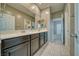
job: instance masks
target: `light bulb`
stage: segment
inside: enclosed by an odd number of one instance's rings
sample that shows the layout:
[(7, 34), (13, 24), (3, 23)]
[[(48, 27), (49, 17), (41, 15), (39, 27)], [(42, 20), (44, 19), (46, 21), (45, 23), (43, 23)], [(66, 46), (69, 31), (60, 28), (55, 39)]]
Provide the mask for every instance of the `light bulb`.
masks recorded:
[(34, 7), (36, 6), (32, 6), (32, 9), (36, 8)]
[(48, 14), (48, 12), (45, 13)]

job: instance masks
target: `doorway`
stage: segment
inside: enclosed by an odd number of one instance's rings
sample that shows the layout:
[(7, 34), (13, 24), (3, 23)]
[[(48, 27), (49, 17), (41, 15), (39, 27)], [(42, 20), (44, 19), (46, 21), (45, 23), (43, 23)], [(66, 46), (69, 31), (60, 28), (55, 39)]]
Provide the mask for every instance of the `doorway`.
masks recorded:
[(63, 19), (61, 18), (57, 18), (52, 21), (53, 27), (52, 31), (53, 29), (53, 42), (60, 43), (64, 44), (63, 43)]

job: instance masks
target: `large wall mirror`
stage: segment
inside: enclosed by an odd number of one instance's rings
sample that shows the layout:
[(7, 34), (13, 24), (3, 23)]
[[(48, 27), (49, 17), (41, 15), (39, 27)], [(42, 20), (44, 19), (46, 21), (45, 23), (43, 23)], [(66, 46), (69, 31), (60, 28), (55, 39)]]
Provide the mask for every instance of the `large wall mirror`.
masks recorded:
[(22, 30), (35, 29), (35, 16), (32, 14), (34, 13), (32, 13), (28, 10), (26, 9), (22, 6), (18, 4), (17, 5), (11, 4), (0, 4), (0, 32), (14, 31), (17, 30)]

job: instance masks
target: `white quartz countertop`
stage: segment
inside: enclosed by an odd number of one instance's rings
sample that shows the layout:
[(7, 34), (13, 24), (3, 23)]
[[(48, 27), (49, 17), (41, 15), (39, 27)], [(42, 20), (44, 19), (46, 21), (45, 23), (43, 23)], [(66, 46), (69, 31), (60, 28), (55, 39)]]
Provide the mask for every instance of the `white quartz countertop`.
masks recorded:
[(36, 34), (36, 33), (47, 32), (49, 30), (39, 30), (41, 31), (36, 30), (34, 31), (27, 31), (21, 32), (23, 31), (12, 33), (4, 34), (0, 34), (0, 40), (11, 38), (16, 37), (27, 35)]

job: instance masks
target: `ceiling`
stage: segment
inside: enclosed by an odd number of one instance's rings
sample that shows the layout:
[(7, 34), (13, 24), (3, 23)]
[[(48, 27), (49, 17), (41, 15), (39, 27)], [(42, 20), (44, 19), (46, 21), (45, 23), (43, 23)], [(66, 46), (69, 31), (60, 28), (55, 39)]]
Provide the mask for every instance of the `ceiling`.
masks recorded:
[(51, 11), (51, 13), (57, 12), (58, 11), (63, 10), (64, 6), (64, 3), (40, 3), (42, 4), (38, 3), (36, 4), (40, 9), (41, 10), (42, 10), (46, 8), (50, 7)]
[[(46, 8), (50, 7), (50, 11), (52, 13), (63, 10), (64, 7), (64, 3), (42, 3), (40, 4), (40, 3), (27, 3), (27, 4), (19, 4), (19, 3), (8, 3), (8, 5), (9, 5), (23, 12), (26, 13), (32, 16), (34, 16), (35, 13), (36, 13), (36, 10), (33, 12), (33, 9), (31, 7), (35, 5), (35, 8), (37, 6), (41, 10), (45, 9)], [(36, 9), (36, 8), (35, 9)]]
[(18, 10), (27, 14), (33, 17), (35, 17), (33, 12), (32, 12), (28, 9), (26, 8), (22, 5), (18, 3), (8, 3), (8, 5), (12, 7), (17, 9)]
[[(8, 3), (8, 5), (17, 9), (20, 11), (21, 11), (34, 17), (35, 17), (36, 12), (38, 14), (39, 10), (38, 12), (38, 6), (34, 5), (36, 4), (30, 3)], [(31, 8), (34, 7), (33, 9)]]
[(32, 3), (21, 3), (21, 5), (22, 5), (26, 8), (30, 10), (31, 12), (35, 14), (35, 15), (40, 13), (40, 11), (37, 5), (36, 5)]

